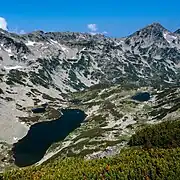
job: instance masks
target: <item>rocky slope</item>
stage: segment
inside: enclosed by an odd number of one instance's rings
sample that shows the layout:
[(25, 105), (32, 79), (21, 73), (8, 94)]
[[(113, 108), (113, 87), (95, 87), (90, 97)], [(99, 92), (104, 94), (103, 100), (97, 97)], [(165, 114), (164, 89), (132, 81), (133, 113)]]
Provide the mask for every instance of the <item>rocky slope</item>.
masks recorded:
[[(180, 82), (180, 36), (178, 32), (172, 33), (156, 22), (136, 32), (128, 37), (122, 38), (111, 38), (100, 35), (92, 35), (84, 33), (58, 32), (47, 32), (39, 31), (23, 35), (19, 35), (0, 30), (0, 126), (2, 130), (0, 132), (0, 139), (4, 147), (8, 149), (11, 144), (15, 142), (26, 134), (31, 124), (42, 121), (57, 119), (60, 115), (59, 108), (66, 107), (80, 108), (88, 114), (87, 122), (78, 129), (75, 135), (67, 137), (70, 141), (61, 142), (64, 146), (58, 145), (58, 151), (68, 146), (66, 153), (77, 154), (81, 151), (91, 152), (83, 154), (92, 154), (92, 148), (99, 147), (97, 151), (101, 151), (108, 143), (112, 146), (117, 144), (124, 145), (123, 140), (137, 128), (146, 122), (155, 122), (168, 117), (176, 118), (179, 114), (178, 107), (180, 106), (173, 103), (178, 103), (179, 93), (179, 88), (165, 89), (160, 93), (157, 88), (179, 86)], [(92, 90), (78, 94), (76, 98), (83, 102), (78, 105), (72, 105), (72, 98), (68, 93), (84, 90), (91, 86), (99, 83), (104, 84), (122, 84), (109, 89)], [(152, 99), (146, 103), (138, 103), (128, 99), (139, 90), (143, 91), (145, 90), (155, 95), (156, 99)], [(39, 115), (35, 115), (31, 112), (31, 108), (48, 101), (49, 106), (46, 112)], [(122, 90), (127, 84), (132, 87), (128, 91)], [(91, 143), (86, 134), (92, 134)], [(76, 144), (80, 146), (75, 149)], [(101, 140), (102, 144), (98, 144)]]
[[(180, 116), (180, 87), (172, 87), (161, 90), (150, 88), (133, 88), (118, 86), (112, 86), (114, 87), (99, 89), (94, 89), (79, 93), (73, 93), (72, 98), (79, 104), (72, 104), (68, 107), (73, 109), (78, 107), (88, 115), (85, 122), (68, 136), (65, 140), (55, 144), (48, 150), (47, 155), (40, 163), (44, 162), (48, 158), (52, 155), (57, 154), (53, 158), (60, 156), (84, 156), (87, 158), (94, 158), (107, 156), (111, 156), (118, 153), (122, 147), (127, 146), (127, 143), (132, 134), (139, 129), (149, 124), (153, 124), (169, 120), (177, 120)], [(138, 101), (131, 98), (139, 92), (150, 92), (150, 100), (146, 101)]]
[[(72, 132), (62, 141), (52, 144), (50, 148), (47, 151), (43, 159), (37, 163), (37, 165), (59, 157), (74, 156), (72, 157), (82, 156), (88, 159), (111, 156), (118, 154), (123, 147), (128, 147), (127, 143), (132, 135), (139, 129), (150, 124), (154, 124), (170, 120), (178, 120), (180, 116), (180, 87), (172, 87), (160, 89), (157, 89), (149, 87), (135, 88), (127, 86), (123, 87), (119, 85), (108, 87), (96, 85), (85, 91), (81, 92), (75, 92), (69, 95), (69, 102), (63, 106), (72, 109), (80, 109), (84, 111), (87, 116), (85, 120), (81, 125), (81, 126)], [(13, 158), (10, 145), (2, 143), (3, 148), (1, 151), (1, 160), (0, 168), (9, 167), (13, 167)], [(148, 93), (150, 94), (150, 99), (143, 101), (135, 100), (131, 98), (140, 93)], [(48, 116), (46, 112), (39, 115), (40, 118), (44, 117), (44, 121)], [(61, 116), (60, 113), (56, 116)]]

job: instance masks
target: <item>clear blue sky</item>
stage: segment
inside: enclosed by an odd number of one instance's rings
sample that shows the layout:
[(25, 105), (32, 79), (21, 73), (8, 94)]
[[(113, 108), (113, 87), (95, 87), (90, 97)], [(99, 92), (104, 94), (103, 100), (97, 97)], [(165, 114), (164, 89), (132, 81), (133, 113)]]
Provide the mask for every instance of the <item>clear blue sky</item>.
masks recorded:
[(180, 0), (138, 0), (88, 0), (90, 1), (82, 0), (2, 0), (0, 3), (0, 16), (6, 18), (10, 30), (14, 30), (18, 28), (18, 30), (24, 29), (27, 32), (39, 29), (46, 31), (63, 31), (88, 32), (87, 24), (97, 24), (98, 30), (96, 31), (100, 32), (107, 31), (109, 36), (120, 37), (128, 35), (141, 28), (153, 22), (159, 22), (168, 29), (173, 31), (180, 28)]

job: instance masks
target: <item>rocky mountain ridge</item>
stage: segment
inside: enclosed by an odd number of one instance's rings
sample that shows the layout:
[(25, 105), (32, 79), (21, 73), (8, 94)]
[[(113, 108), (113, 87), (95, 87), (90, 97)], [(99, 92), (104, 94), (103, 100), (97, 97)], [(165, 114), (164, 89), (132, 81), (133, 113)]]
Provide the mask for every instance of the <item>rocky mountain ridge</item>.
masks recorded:
[[(51, 157), (62, 156), (76, 156), (81, 155), (87, 158), (101, 157), (116, 154), (122, 147), (126, 146), (128, 138), (139, 128), (150, 123), (156, 123), (170, 119), (176, 119), (179, 117), (180, 55), (180, 36), (178, 32), (172, 33), (157, 23), (154, 23), (125, 38), (111, 38), (99, 34), (93, 35), (86, 33), (60, 32), (48, 32), (38, 31), (23, 35), (19, 35), (0, 30), (0, 125), (1, 129), (0, 134), (0, 158), (3, 162), (0, 167), (2, 169), (6, 166), (12, 165), (12, 161), (11, 150), (13, 144), (26, 135), (31, 125), (41, 122), (55, 120), (62, 116), (61, 108), (76, 109), (81, 109), (87, 116), (85, 122), (62, 141), (54, 144), (48, 149), (46, 155), (39, 163), (42, 163)], [(131, 99), (136, 94), (136, 92), (149, 92), (151, 99), (146, 102), (138, 102)], [(45, 103), (49, 104), (45, 112), (37, 114), (32, 112), (32, 108), (40, 106)]]
[[(180, 85), (180, 37), (178, 31), (174, 33), (169, 31), (157, 23), (154, 23), (125, 38), (111, 38), (99, 34), (93, 35), (86, 33), (60, 32), (48, 32), (38, 31), (23, 35), (18, 35), (1, 30), (0, 35), (0, 126), (2, 129), (0, 136), (0, 141), (10, 144), (15, 143), (25, 135), (29, 129), (30, 125), (38, 122), (56, 119), (60, 116), (58, 109), (71, 106), (71, 96), (68, 94), (77, 91), (82, 91), (96, 84), (120, 84), (122, 87), (127, 85), (138, 88), (144, 87), (148, 89), (152, 87), (155, 89)], [(31, 108), (44, 103), (48, 103), (49, 107), (48, 111), (40, 116), (35, 115), (31, 112)], [(167, 111), (160, 109), (157, 114), (157, 117), (159, 113), (162, 117), (168, 115)], [(84, 110), (89, 112), (91, 108), (89, 110), (85, 108)], [(91, 113), (95, 113), (93, 109)], [(89, 118), (93, 114), (89, 114)]]

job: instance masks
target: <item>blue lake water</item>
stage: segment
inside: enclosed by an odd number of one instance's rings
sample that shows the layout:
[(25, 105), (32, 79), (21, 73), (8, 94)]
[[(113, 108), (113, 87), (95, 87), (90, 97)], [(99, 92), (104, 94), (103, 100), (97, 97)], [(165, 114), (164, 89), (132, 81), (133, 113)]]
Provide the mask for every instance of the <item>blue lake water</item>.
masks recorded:
[(151, 97), (150, 98), (150, 93), (146, 92), (140, 92), (135, 95), (131, 97), (133, 98), (131, 99), (142, 102), (147, 101), (149, 101)]
[(39, 161), (43, 158), (47, 150), (53, 143), (58, 142), (66, 138), (70, 132), (71, 132), (80, 126), (80, 125), (84, 120), (86, 118), (86, 114), (82, 111), (77, 109), (65, 109), (61, 111), (63, 114), (59, 119), (51, 121), (48, 121), (37, 123), (31, 126), (26, 136), (13, 145), (12, 152), (13, 150), (13, 156), (15, 160), (15, 164), (20, 167), (23, 167), (28, 166), (34, 164)]

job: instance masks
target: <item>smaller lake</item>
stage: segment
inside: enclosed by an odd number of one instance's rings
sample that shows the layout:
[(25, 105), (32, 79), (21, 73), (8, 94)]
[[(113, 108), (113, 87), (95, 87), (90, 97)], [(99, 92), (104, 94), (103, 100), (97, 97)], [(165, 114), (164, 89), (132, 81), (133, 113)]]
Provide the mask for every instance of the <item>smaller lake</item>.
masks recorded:
[(31, 126), (26, 136), (13, 145), (12, 152), (13, 150), (13, 156), (15, 160), (15, 164), (20, 167), (23, 167), (28, 166), (34, 164), (39, 161), (43, 158), (47, 150), (53, 143), (58, 142), (64, 139), (68, 136), (68, 134), (74, 130), (79, 127), (86, 117), (86, 115), (83, 111), (76, 109), (63, 109), (62, 111), (63, 115), (58, 119), (56, 120), (37, 123)]
[(140, 92), (135, 95), (131, 97), (133, 98), (131, 99), (142, 102), (147, 101), (151, 100), (150, 99), (150, 93), (146, 92)]

